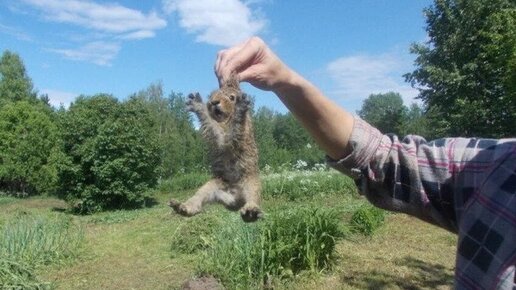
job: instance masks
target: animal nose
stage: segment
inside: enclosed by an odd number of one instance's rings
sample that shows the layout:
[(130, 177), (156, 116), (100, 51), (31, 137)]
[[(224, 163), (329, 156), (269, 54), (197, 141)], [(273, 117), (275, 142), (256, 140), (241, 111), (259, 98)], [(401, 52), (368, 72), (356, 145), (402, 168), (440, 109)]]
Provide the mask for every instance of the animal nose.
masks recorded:
[(215, 106), (219, 104), (221, 102), (218, 100), (213, 100), (212, 99), (211, 104)]

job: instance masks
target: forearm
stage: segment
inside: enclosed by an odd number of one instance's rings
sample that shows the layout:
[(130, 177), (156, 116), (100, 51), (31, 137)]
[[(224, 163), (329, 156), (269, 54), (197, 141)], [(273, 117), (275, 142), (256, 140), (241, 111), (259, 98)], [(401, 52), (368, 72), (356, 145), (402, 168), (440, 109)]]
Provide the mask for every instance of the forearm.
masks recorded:
[(325, 96), (311, 83), (293, 71), (290, 71), (289, 76), (284, 83), (280, 84), (274, 91), (279, 98), (301, 123), (306, 130), (310, 133), (321, 148), (332, 158), (337, 160), (346, 156), (350, 150), (348, 143), (353, 126), (354, 119), (352, 115), (340, 107)]

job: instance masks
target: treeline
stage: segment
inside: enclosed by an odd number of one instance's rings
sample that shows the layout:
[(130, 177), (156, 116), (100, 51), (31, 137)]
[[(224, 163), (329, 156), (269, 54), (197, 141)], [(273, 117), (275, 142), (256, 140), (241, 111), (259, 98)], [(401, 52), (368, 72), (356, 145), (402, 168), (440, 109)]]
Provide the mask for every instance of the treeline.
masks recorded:
[[(164, 94), (162, 83), (155, 83), (121, 101), (109, 94), (99, 94), (91, 96), (80, 96), (67, 108), (52, 108), (47, 95), (38, 96), (19, 56), (7, 50), (0, 60), (0, 190), (6, 193), (18, 195), (29, 195), (46, 194), (56, 195), (68, 201), (80, 212), (90, 212), (115, 208), (139, 207), (145, 204), (147, 200), (145, 193), (158, 182), (187, 172), (204, 172), (209, 170), (205, 144), (196, 128), (196, 123), (185, 107), (185, 97), (179, 93)], [(275, 167), (301, 159), (311, 165), (323, 161), (323, 154), (290, 114), (283, 114), (261, 107), (253, 113), (257, 142), (261, 153), (260, 166)]]
[[(111, 95), (80, 96), (67, 108), (52, 108), (48, 96), (37, 94), (18, 54), (5, 51), (0, 60), (0, 191), (18, 195), (55, 194), (69, 201), (79, 212), (89, 212), (113, 208), (140, 206), (147, 202), (145, 192), (161, 180), (173, 178), (183, 173), (207, 171), (206, 148), (197, 131), (195, 122), (185, 108), (185, 97), (179, 93), (164, 94), (161, 83), (153, 84), (121, 101)], [(400, 95), (396, 93), (372, 95), (366, 100), (358, 114), (385, 133), (418, 134), (431, 139), (448, 136), (510, 137), (516, 134), (516, 3), (510, 0), (435, 0), (434, 5), (425, 10), (429, 40), (423, 44), (414, 44), (410, 50), (417, 56), (414, 71), (405, 75), (406, 80), (420, 90), (421, 105), (404, 106)], [(324, 160), (323, 154), (290, 114), (282, 114), (267, 108), (259, 108), (253, 112), (256, 138), (260, 152), (260, 167), (276, 167), (301, 160), (309, 166)]]

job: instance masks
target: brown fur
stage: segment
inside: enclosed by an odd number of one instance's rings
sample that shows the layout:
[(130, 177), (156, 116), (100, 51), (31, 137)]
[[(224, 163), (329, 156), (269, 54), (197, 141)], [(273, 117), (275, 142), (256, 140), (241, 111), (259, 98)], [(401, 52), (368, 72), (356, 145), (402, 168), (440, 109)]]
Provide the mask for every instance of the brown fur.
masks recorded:
[(200, 212), (205, 204), (213, 202), (221, 203), (230, 210), (239, 210), (243, 220), (247, 222), (255, 221), (263, 215), (259, 207), (261, 187), (258, 168), (258, 150), (255, 142), (250, 112), (251, 105), (249, 97), (241, 92), (237, 79), (232, 77), (221, 89), (212, 92), (207, 103), (203, 104), (201, 96), (197, 93), (188, 95), (188, 109), (196, 114), (200, 121), (202, 134), (209, 144), (209, 151), (213, 178), (200, 188), (195, 195), (182, 204), (173, 199), (168, 203), (177, 213), (187, 216), (191, 216)]

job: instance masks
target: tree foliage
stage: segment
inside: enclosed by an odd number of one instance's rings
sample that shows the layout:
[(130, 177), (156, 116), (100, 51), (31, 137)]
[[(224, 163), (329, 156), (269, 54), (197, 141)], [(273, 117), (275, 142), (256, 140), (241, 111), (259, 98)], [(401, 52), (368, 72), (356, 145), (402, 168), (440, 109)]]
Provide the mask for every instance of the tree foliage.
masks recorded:
[(28, 76), (22, 60), (17, 54), (6, 50), (2, 55), (0, 59), (0, 104), (1, 104), (7, 101), (19, 101), (23, 100), (28, 101), (32, 101), (36, 99), (36, 95), (33, 89), (32, 81)]
[(91, 212), (108, 209), (141, 206), (146, 200), (145, 192), (157, 182), (157, 167), (159, 159), (156, 135), (152, 129), (153, 123), (148, 110), (139, 100), (132, 100), (122, 103), (110, 95), (96, 95), (91, 97), (80, 96), (61, 117), (61, 128), (63, 135), (65, 152), (68, 157), (67, 163), (60, 170), (60, 195), (74, 204), (76, 209), (81, 212)]
[(25, 101), (6, 103), (0, 111), (0, 188), (11, 193), (24, 195), (33, 194), (50, 194), (56, 188), (58, 180), (58, 169), (63, 160), (61, 141), (57, 126), (48, 113), (40, 104), (31, 104)]
[(361, 109), (357, 112), (360, 117), (365, 120), (378, 129), (383, 133), (393, 133), (400, 134), (403, 128), (401, 128), (407, 109), (404, 105), (400, 93), (390, 92), (383, 94), (371, 94), (363, 103)]
[(438, 131), (451, 135), (495, 137), (512, 136), (516, 135), (516, 66), (516, 3), (512, 0), (435, 0), (434, 5), (425, 10), (428, 38), (426, 43), (412, 45), (411, 52), (417, 55), (415, 71), (405, 75), (406, 79), (419, 89), (421, 98), (432, 113), (435, 125), (439, 126)]

